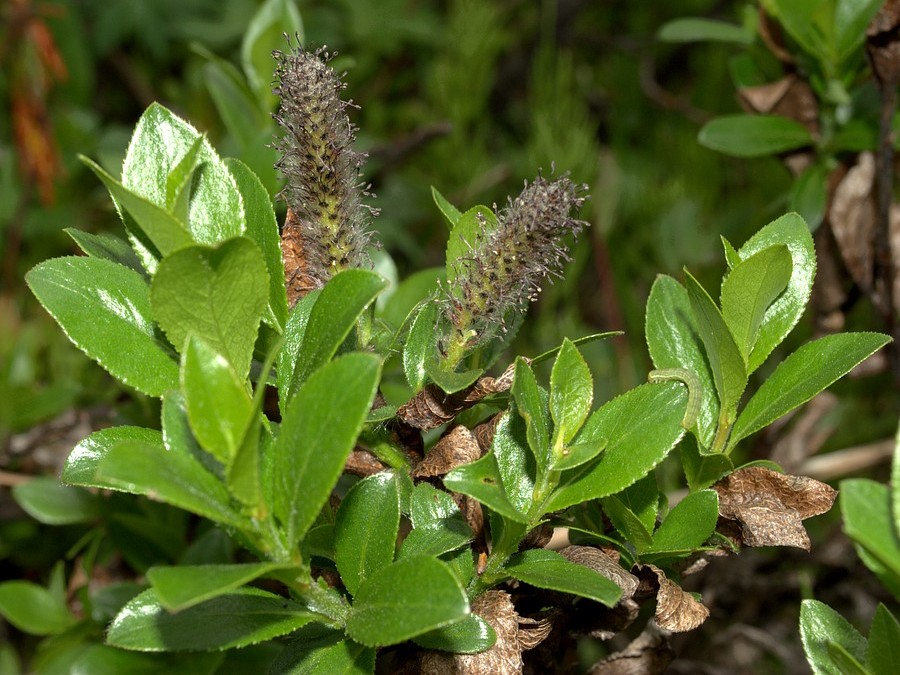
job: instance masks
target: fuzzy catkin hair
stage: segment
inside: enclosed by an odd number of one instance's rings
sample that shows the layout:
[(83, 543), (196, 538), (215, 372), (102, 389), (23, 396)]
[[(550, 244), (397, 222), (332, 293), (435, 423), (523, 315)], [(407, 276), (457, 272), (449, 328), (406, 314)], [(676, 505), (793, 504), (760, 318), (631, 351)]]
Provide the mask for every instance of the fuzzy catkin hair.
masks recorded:
[(546, 277), (559, 277), (569, 256), (562, 241), (566, 234), (578, 234), (586, 223), (573, 217), (585, 201), (586, 187), (573, 184), (566, 175), (551, 181), (539, 176), (531, 183), (526, 183), (522, 192), (499, 213), (497, 227), (485, 233), (472, 246), (471, 255), (458, 259), (454, 286), (447, 289), (443, 312), (452, 329), (449, 343), (457, 349), (474, 347), (493, 336), (510, 311), (523, 310), (527, 303), (536, 299), (541, 289), (539, 284)]
[(367, 228), (373, 210), (361, 202), (365, 192), (358, 175), (366, 156), (353, 150), (356, 129), (351, 123), (347, 114), (349, 103), (339, 98), (345, 84), (327, 63), (330, 57), (323, 49), (308, 53), (298, 46), (287, 53), (276, 51), (275, 92), (280, 98), (279, 110), (274, 116), (282, 131), (274, 144), (282, 155), (276, 165), (287, 181), (280, 195), (288, 207), (288, 214), (282, 234), (282, 241), (289, 297), (292, 305), (309, 290), (320, 287), (337, 272), (344, 269), (371, 266), (366, 249), (371, 235)]

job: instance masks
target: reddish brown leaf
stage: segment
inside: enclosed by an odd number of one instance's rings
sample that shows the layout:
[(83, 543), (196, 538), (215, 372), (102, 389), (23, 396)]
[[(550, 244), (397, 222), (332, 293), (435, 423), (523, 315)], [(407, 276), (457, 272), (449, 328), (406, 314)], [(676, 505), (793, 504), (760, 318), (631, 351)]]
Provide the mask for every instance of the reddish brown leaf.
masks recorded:
[(322, 286), (322, 282), (309, 273), (303, 238), (303, 229), (297, 216), (292, 209), (288, 208), (283, 229), (281, 235), (281, 245), (284, 264), (286, 285), (289, 304), (291, 308), (304, 296), (311, 291)]
[(413, 478), (424, 478), (442, 476), (458, 466), (475, 461), (482, 456), (482, 451), (473, 433), (466, 427), (459, 425), (454, 427), (437, 442), (412, 472)]
[(700, 626), (709, 615), (709, 610), (689, 593), (685, 592), (679, 585), (668, 579), (661, 569), (653, 565), (641, 565), (639, 569), (643, 572), (647, 571), (652, 573), (658, 586), (655, 619), (660, 628), (673, 632), (687, 632)]
[(834, 191), (828, 213), (828, 220), (842, 258), (850, 275), (860, 288), (867, 291), (872, 288), (873, 279), (875, 224), (875, 206), (872, 196), (875, 174), (875, 160), (872, 153), (865, 152), (860, 154), (856, 164), (847, 172)]
[(633, 596), (639, 585), (639, 579), (626, 570), (614, 559), (595, 547), (571, 545), (559, 550), (560, 554), (571, 562), (587, 567), (609, 579), (618, 585), (623, 592), (620, 602), (629, 599)]
[(793, 546), (809, 550), (810, 542), (801, 520), (827, 512), (832, 506), (837, 493), (828, 485), (807, 477), (782, 474), (763, 467), (747, 467), (731, 474), (714, 485), (719, 497), (719, 514), (724, 518), (736, 521), (741, 525), (741, 542), (748, 546)]

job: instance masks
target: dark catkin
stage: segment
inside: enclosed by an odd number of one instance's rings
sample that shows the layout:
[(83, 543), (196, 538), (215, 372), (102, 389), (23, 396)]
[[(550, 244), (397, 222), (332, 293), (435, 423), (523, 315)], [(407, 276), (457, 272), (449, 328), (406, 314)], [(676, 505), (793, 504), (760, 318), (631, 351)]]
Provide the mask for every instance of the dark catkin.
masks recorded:
[(450, 334), (444, 343), (444, 355), (449, 365), (455, 365), (466, 352), (495, 336), (511, 311), (522, 311), (541, 291), (540, 283), (547, 277), (559, 277), (564, 263), (570, 259), (563, 239), (568, 234), (577, 235), (587, 223), (574, 218), (586, 199), (586, 186), (573, 184), (566, 175), (550, 181), (539, 175), (532, 183), (526, 183), (522, 192), (499, 213), (497, 228), (483, 232), (477, 242), (471, 242), (471, 254), (456, 260), (455, 283), (446, 289), (443, 313), (450, 327)]
[(345, 84), (328, 64), (329, 55), (323, 48), (310, 53), (299, 46), (286, 53), (278, 51), (273, 53), (277, 63), (275, 75), (277, 85), (273, 91), (280, 99), (279, 111), (273, 116), (282, 129), (274, 144), (281, 154), (276, 166), (285, 177), (286, 183), (280, 195), (289, 208), (282, 236), (282, 240), (289, 297), (292, 303), (311, 289), (320, 287), (337, 272), (344, 269), (371, 266), (367, 251), (370, 235), (367, 227), (373, 210), (361, 201), (367, 194), (360, 180), (360, 170), (366, 156), (353, 150), (357, 130), (349, 120), (347, 109), (351, 104), (340, 97)]

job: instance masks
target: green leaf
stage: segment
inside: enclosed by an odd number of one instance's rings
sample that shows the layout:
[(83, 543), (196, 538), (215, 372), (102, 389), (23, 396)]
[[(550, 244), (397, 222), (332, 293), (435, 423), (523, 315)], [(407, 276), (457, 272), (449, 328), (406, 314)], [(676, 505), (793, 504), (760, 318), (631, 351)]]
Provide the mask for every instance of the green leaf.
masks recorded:
[(160, 605), (170, 612), (177, 612), (230, 592), (274, 570), (290, 568), (289, 566), (268, 562), (261, 563), (200, 565), (196, 566), (160, 566), (151, 568), (147, 573), (147, 578), (152, 586)]
[(185, 346), (182, 363), (181, 376), (185, 405), (190, 424), (196, 438), (202, 447), (225, 466), (229, 467), (246, 434), (255, 410), (245, 384), (240, 380), (229, 362), (196, 336), (190, 335)]
[(152, 495), (156, 499), (227, 525), (238, 527), (245, 526), (245, 521), (231, 508), (229, 495), (221, 482), (190, 455), (170, 452), (163, 445), (139, 440), (122, 440), (112, 447), (104, 448), (104, 455), (99, 461), (94, 477), (80, 484), (90, 486), (128, 492), (134, 494)]
[(728, 446), (733, 447), (740, 440), (761, 429), (809, 400), (837, 380), (890, 341), (890, 337), (877, 333), (843, 333), (824, 337), (802, 346), (786, 358), (765, 381), (743, 409), (734, 426)]
[(535, 498), (535, 484), (537, 473), (533, 452), (529, 450), (529, 444), (525, 422), (519, 415), (505, 414), (495, 428), (491, 451), (495, 458), (504, 493), (511, 504), (521, 513), (528, 513)]
[[(840, 482), (840, 506), (846, 534), (865, 550), (881, 568), (873, 569), (891, 590), (900, 588), (900, 536), (893, 526), (890, 508), (890, 495), (888, 487), (867, 479), (846, 479)], [(869, 560), (863, 559), (870, 567)]]
[(182, 157), (172, 168), (166, 178), (164, 208), (182, 222), (187, 223), (189, 218), (189, 212), (192, 180), (200, 160), (199, 156), (203, 138), (198, 136)]
[(283, 344), (278, 354), (276, 365), (276, 379), (279, 396), (279, 405), (282, 416), (285, 413), (289, 399), (289, 392), (300, 347), (303, 342), (310, 314), (320, 294), (320, 289), (315, 289), (307, 294), (297, 302), (291, 312), (285, 327)]
[(445, 651), (457, 654), (472, 654), (482, 652), (493, 646), (496, 641), (496, 633), (488, 622), (476, 614), (471, 614), (464, 619), (448, 626), (417, 636), (413, 640), (416, 644), (426, 649)]
[(330, 494), (353, 447), (374, 397), (381, 370), (380, 360), (372, 354), (352, 353), (338, 358), (322, 367), (306, 380), (288, 406), (272, 451), (272, 460), (275, 485), (273, 511), (284, 527), (289, 548), (295, 547), (314, 520)]
[[(213, 245), (244, 234), (246, 228), (243, 201), (233, 178), (209, 142), (188, 123), (157, 103), (153, 103), (148, 107), (137, 124), (123, 164), (122, 186), (164, 209), (168, 207), (169, 175), (198, 140), (202, 138), (199, 153), (200, 165), (191, 184), (189, 216), (187, 223), (193, 243)], [(122, 207), (131, 212), (128, 204), (121, 202)], [(159, 248), (164, 255), (172, 251)]]
[(867, 28), (879, 9), (884, 4), (882, 0), (838, 0), (835, 4), (833, 22), (838, 61), (844, 61), (854, 54), (865, 42)]
[(579, 441), (584, 442), (603, 438), (609, 440), (609, 444), (598, 460), (564, 475), (557, 490), (544, 508), (544, 512), (557, 511), (582, 502), (614, 494), (629, 486), (647, 474), (662, 461), (684, 434), (681, 424), (687, 396), (682, 385), (670, 382), (665, 384), (642, 385), (606, 403), (591, 416), (579, 436)]
[(828, 192), (828, 179), (831, 172), (830, 168), (823, 163), (814, 163), (809, 166), (794, 180), (790, 193), (789, 210), (798, 213), (803, 220), (808, 223), (811, 230), (815, 231), (822, 222), (827, 204)]
[(698, 135), (699, 143), (708, 148), (736, 157), (761, 157), (812, 145), (813, 139), (809, 131), (800, 123), (788, 118), (776, 115), (762, 115), (739, 114), (715, 118), (703, 126)]
[(487, 234), (497, 227), (497, 217), (489, 207), (479, 205), (471, 208), (459, 217), (449, 236), (446, 249), (446, 266), (448, 286), (452, 292), (459, 292), (459, 286), (456, 282), (457, 275), (463, 271), (464, 266), (459, 262), (471, 258), (471, 252)]
[(458, 392), (474, 383), (482, 374), (484, 370), (480, 368), (459, 372), (444, 369), (444, 368), (437, 358), (426, 359), (426, 371), (428, 375), (436, 385), (442, 389), (445, 393), (450, 394)]
[(399, 643), (464, 619), (470, 612), (467, 597), (460, 583), (447, 565), (433, 558), (421, 556), (401, 559), (377, 571), (361, 585), (356, 595), (346, 626), (347, 633), (356, 641), (369, 646), (384, 646)]
[(70, 340), (122, 382), (150, 396), (159, 397), (168, 390), (178, 388), (178, 367), (164, 343), (155, 333), (151, 313), (149, 289), (144, 279), (133, 270), (100, 258), (68, 257), (44, 261), (27, 273), (26, 280), (35, 296), (60, 325)]
[(289, 398), (293, 397), (308, 377), (332, 358), (346, 338), (364, 310), (386, 286), (387, 282), (374, 272), (361, 269), (349, 269), (340, 272), (330, 279), (322, 289), (310, 312), (303, 340), (299, 348), (293, 370)]
[(531, 369), (525, 360), (520, 357), (516, 359), (514, 379), (511, 392), (516, 404), (516, 410), (521, 419), (525, 422), (527, 445), (536, 461), (539, 473), (545, 472), (551, 461), (551, 455), (549, 432), (550, 421), (548, 418), (545, 399), (538, 385), (535, 377)]
[(718, 517), (718, 494), (713, 490), (701, 490), (689, 494), (671, 510), (653, 536), (652, 546), (639, 553), (690, 553), (702, 545), (714, 532)]
[(371, 675), (375, 670), (376, 651), (345, 638), (341, 632), (331, 631), (318, 637), (308, 638), (301, 631), (298, 637), (290, 642), (269, 670), (269, 675)]
[(528, 519), (524, 514), (519, 512), (506, 496), (494, 453), (490, 452), (474, 462), (457, 467), (445, 475), (443, 483), (450, 490), (473, 498), (502, 516), (511, 520), (521, 523), (527, 523)]
[(143, 276), (145, 272), (139, 259), (129, 244), (124, 240), (110, 233), (102, 232), (96, 234), (82, 231), (75, 228), (64, 228), (63, 232), (66, 232), (86, 255), (111, 261), (136, 271)]
[(410, 518), (413, 528), (404, 540), (398, 555), (402, 557), (417, 555), (436, 556), (457, 549), (472, 540), (472, 532), (452, 498), (448, 493), (438, 490), (431, 485), (423, 482), (415, 487), (410, 498)]
[(893, 520), (894, 527), (899, 534), (900, 532), (900, 424), (895, 437), (895, 444), (892, 463), (891, 478), (890, 482), (891, 488), (891, 497)]
[(123, 442), (135, 441), (153, 445), (162, 446), (163, 442), (162, 434), (158, 431), (135, 426), (122, 426), (104, 429), (94, 432), (77, 444), (67, 458), (61, 477), (63, 481), (71, 485), (94, 486), (94, 477), (100, 462), (105, 458), (111, 448)]
[(592, 460), (605, 449), (608, 444), (606, 439), (601, 438), (584, 442), (572, 444), (564, 447), (561, 456), (551, 465), (553, 470), (560, 471), (572, 469), (582, 465)]
[(398, 328), (406, 321), (411, 313), (424, 300), (433, 295), (438, 287), (438, 283), (445, 278), (445, 269), (441, 266), (418, 271), (401, 281), (389, 296), (381, 309), (381, 318), (393, 327)]
[(61, 485), (56, 478), (39, 476), (23, 483), (12, 487), (12, 494), (15, 500), (25, 512), (40, 523), (59, 526), (81, 523), (89, 523), (98, 519), (102, 513), (103, 501), (99, 496), (82, 489)]
[(593, 398), (593, 382), (590, 371), (584, 359), (572, 342), (565, 338), (551, 372), (550, 387), (550, 411), (554, 426), (554, 443), (568, 444), (579, 430), (588, 416)]
[(152, 282), (151, 297), (154, 317), (175, 347), (181, 350), (188, 335), (192, 334), (203, 339), (214, 350), (226, 358), (242, 381), (247, 377), (260, 321), (267, 305), (268, 291), (268, 275), (261, 251), (251, 240), (241, 237), (224, 242), (216, 248), (194, 246), (182, 249), (164, 258), (160, 263)]
[(686, 42), (709, 41), (733, 43), (745, 45), (751, 45), (754, 39), (754, 35), (744, 27), (720, 21), (700, 18), (680, 18), (667, 23), (657, 32), (657, 38), (664, 42), (682, 43)]
[(453, 205), (432, 185), (431, 190), (432, 196), (435, 203), (447, 221), (451, 230), (456, 226), (463, 214)]
[(15, 627), (24, 632), (33, 635), (53, 635), (61, 633), (75, 624), (78, 620), (69, 611), (64, 601), (46, 589), (33, 583), (25, 581), (7, 581), (0, 584), (0, 614)]
[(645, 324), (645, 332), (649, 351), (655, 367), (662, 370), (683, 368), (695, 374), (700, 385), (701, 406), (697, 419), (696, 432), (703, 446), (707, 448), (711, 446), (718, 416), (719, 404), (711, 372), (704, 353), (702, 340), (691, 310), (690, 301), (686, 289), (672, 277), (659, 275), (653, 285), (647, 302)]
[(304, 40), (304, 29), (301, 15), (292, 0), (267, 0), (253, 16), (248, 25), (241, 48), (241, 62), (251, 88), (264, 109), (270, 110), (274, 107), (275, 99), (271, 91), (275, 66), (271, 51), (285, 47), (285, 35), (294, 36), (302, 44)]
[(626, 541), (634, 545), (638, 552), (648, 549), (652, 544), (652, 524), (649, 528), (616, 494), (602, 499), (603, 510), (611, 523)]
[(837, 668), (841, 675), (871, 675), (870, 671), (865, 667), (842, 646), (830, 639), (826, 644), (827, 653)]
[(351, 595), (355, 595), (361, 584), (376, 571), (387, 566), (393, 561), (400, 521), (400, 498), (396, 477), (392, 472), (381, 472), (361, 480), (350, 489), (342, 501), (337, 511), (334, 531), (335, 561), (343, 583)]
[(660, 494), (656, 475), (651, 473), (622, 491), (615, 495), (640, 521), (648, 532), (652, 532), (655, 528), (659, 510)]
[(765, 312), (771, 304), (787, 288), (792, 272), (791, 256), (786, 246), (779, 245), (768, 248), (742, 261), (735, 266), (724, 280), (721, 293), (722, 316), (746, 364), (755, 345)]
[(842, 675), (841, 670), (836, 666), (828, 652), (828, 643), (832, 641), (842, 646), (851, 656), (865, 663), (866, 640), (839, 614), (822, 602), (806, 598), (801, 604), (800, 617), (800, 629), (801, 639), (808, 662), (816, 674)]
[(426, 301), (416, 313), (412, 321), (403, 351), (403, 366), (406, 379), (415, 394), (425, 386), (427, 376), (426, 365), (428, 358), (435, 352), (435, 330), (439, 307), (435, 302)]
[(571, 562), (555, 551), (544, 549), (532, 549), (511, 555), (503, 569), (505, 573), (516, 579), (537, 587), (571, 594), (591, 599), (610, 607), (617, 603), (622, 593), (621, 588), (611, 580), (589, 568)]
[(234, 178), (245, 205), (247, 228), (246, 236), (253, 240), (262, 252), (268, 273), (269, 283), (268, 305), (264, 320), (278, 332), (282, 333), (288, 317), (288, 307), (285, 286), (285, 275), (280, 242), (280, 234), (271, 200), (266, 189), (260, 180), (247, 165), (236, 159), (226, 159), (226, 165)]
[(685, 270), (685, 281), (693, 315), (706, 351), (722, 410), (719, 415), (731, 421), (747, 382), (747, 372), (739, 349), (718, 308), (703, 287)]
[(107, 638), (107, 644), (125, 649), (141, 651), (199, 651), (235, 648), (257, 643), (289, 633), (321, 617), (309, 611), (301, 604), (269, 592), (247, 587), (219, 596), (174, 614), (164, 609), (154, 589), (146, 590), (126, 604), (109, 627)]
[(216, 652), (169, 654), (158, 654), (129, 652), (103, 644), (84, 643), (89, 645), (73, 660), (69, 659), (71, 675), (121, 675), (125, 672), (129, 675), (157, 675), (162, 672), (168, 675), (214, 675), (226, 655)]
[(781, 244), (787, 246), (792, 258), (791, 279), (786, 290), (775, 300), (765, 313), (754, 348), (749, 357), (747, 369), (748, 374), (754, 372), (766, 359), (772, 351), (790, 332), (802, 316), (810, 296), (816, 269), (816, 257), (813, 241), (806, 223), (797, 213), (791, 213), (777, 219), (760, 230), (743, 245), (739, 252), (741, 259), (745, 260), (767, 248)]
[(900, 624), (895, 617), (883, 604), (879, 603), (872, 622), (868, 637), (866, 662), (873, 675), (892, 675), (900, 671)]
[[(80, 156), (81, 161), (92, 170), (107, 188), (115, 202), (127, 227), (133, 222), (160, 253), (165, 255), (183, 247), (192, 245), (194, 241), (187, 225), (165, 209), (165, 179), (163, 179), (162, 193), (159, 197), (161, 204), (145, 197), (143, 191), (133, 191), (114, 178), (98, 165), (87, 157)], [(123, 210), (130, 216), (132, 221), (126, 220)], [(144, 260), (145, 267), (153, 271)], [(135, 238), (138, 233), (132, 233)]]
[(710, 486), (719, 479), (734, 470), (734, 464), (728, 456), (721, 454), (703, 454), (698, 448), (695, 437), (688, 435), (679, 446), (683, 469), (690, 490), (694, 491)]

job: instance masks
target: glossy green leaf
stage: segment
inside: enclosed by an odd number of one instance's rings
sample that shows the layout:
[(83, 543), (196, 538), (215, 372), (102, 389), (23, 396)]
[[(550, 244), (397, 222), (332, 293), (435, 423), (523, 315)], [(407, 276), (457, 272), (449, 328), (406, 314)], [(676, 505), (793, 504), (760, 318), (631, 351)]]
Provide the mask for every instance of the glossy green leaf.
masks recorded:
[(415, 393), (421, 390), (427, 381), (426, 364), (429, 358), (435, 351), (435, 329), (439, 308), (435, 302), (426, 301), (416, 313), (411, 323), (402, 356), (404, 372), (407, 382)]
[(283, 332), (288, 315), (288, 307), (285, 286), (285, 275), (280, 242), (280, 234), (271, 200), (266, 189), (260, 180), (247, 165), (237, 159), (227, 159), (226, 165), (234, 178), (245, 205), (247, 227), (246, 236), (253, 240), (262, 252), (268, 274), (269, 282), (268, 304), (264, 320), (278, 332)]
[(831, 640), (826, 643), (826, 650), (833, 664), (837, 667), (838, 671), (842, 675), (871, 675), (870, 671), (857, 659), (849, 653), (849, 651), (841, 645)]
[(387, 566), (393, 561), (400, 521), (400, 497), (395, 475), (390, 472), (381, 472), (361, 480), (350, 489), (342, 501), (337, 511), (334, 531), (335, 561), (343, 583), (351, 595), (355, 595), (361, 584), (376, 571)]
[(459, 654), (472, 654), (484, 651), (493, 646), (496, 640), (496, 633), (488, 622), (476, 614), (471, 614), (464, 619), (448, 626), (417, 636), (412, 640), (422, 648), (443, 651)]
[(754, 346), (766, 311), (771, 304), (786, 288), (790, 280), (792, 269), (791, 256), (786, 246), (779, 245), (767, 248), (739, 263), (732, 269), (723, 282), (721, 296), (722, 316), (746, 364)]
[(655, 529), (659, 510), (660, 492), (657, 482), (657, 476), (651, 473), (615, 495), (640, 521), (647, 531), (651, 533)]
[(92, 479), (81, 484), (137, 494), (152, 495), (156, 499), (227, 525), (238, 527), (245, 525), (243, 519), (231, 508), (229, 495), (222, 483), (197, 460), (189, 455), (170, 452), (163, 445), (139, 440), (123, 440), (110, 447), (106, 448)]
[(289, 400), (289, 392), (300, 347), (303, 342), (310, 314), (320, 294), (320, 289), (315, 289), (299, 300), (291, 311), (285, 327), (283, 343), (277, 357), (276, 366), (276, 380), (279, 393), (279, 403), (280, 411), (284, 416)]
[(609, 520), (625, 541), (634, 545), (638, 552), (648, 549), (652, 543), (652, 523), (649, 528), (616, 494), (602, 499), (603, 510)]
[(185, 153), (173, 166), (166, 177), (165, 192), (165, 209), (172, 214), (181, 222), (188, 223), (189, 216), (192, 181), (200, 160), (200, 153), (203, 138), (198, 136)]
[(719, 309), (703, 287), (685, 270), (685, 282), (694, 318), (708, 358), (720, 404), (725, 416), (731, 419), (747, 383), (747, 373), (741, 353)]
[(719, 236), (722, 243), (727, 266), (729, 271), (740, 263), (741, 259), (737, 251), (727, 238), (723, 236)]
[(452, 292), (459, 292), (458, 286), (455, 282), (456, 278), (465, 268), (460, 261), (470, 259), (473, 248), (477, 248), (479, 243), (485, 235), (497, 227), (497, 217), (492, 210), (485, 206), (475, 206), (460, 215), (452, 229), (449, 236), (446, 249), (446, 266), (448, 285)]
[(269, 675), (371, 675), (375, 670), (376, 651), (372, 648), (364, 646), (347, 639), (339, 631), (332, 631), (317, 637), (309, 638), (301, 632), (288, 645), (269, 670)]
[(275, 101), (271, 91), (275, 65), (272, 56), (272, 50), (286, 48), (285, 35), (295, 38), (302, 44), (305, 42), (302, 18), (295, 3), (290, 0), (267, 0), (253, 16), (248, 25), (241, 47), (241, 63), (251, 87), (264, 109), (271, 110)]
[(554, 440), (567, 445), (582, 426), (590, 411), (593, 395), (593, 382), (589, 368), (584, 359), (572, 342), (565, 338), (551, 372), (550, 387), (550, 411), (554, 426)]
[(684, 434), (681, 424), (687, 396), (682, 385), (670, 383), (642, 385), (606, 403), (591, 416), (579, 436), (579, 441), (609, 439), (609, 444), (598, 460), (563, 475), (560, 485), (545, 507), (545, 512), (560, 510), (579, 503), (617, 493), (643, 477), (662, 461)]
[(274, 481), (274, 511), (284, 527), (289, 547), (293, 548), (311, 525), (330, 494), (354, 445), (375, 394), (381, 371), (381, 362), (374, 354), (352, 353), (329, 362), (308, 378), (288, 405), (272, 453)]
[(257, 643), (289, 633), (321, 617), (292, 600), (261, 590), (247, 587), (219, 596), (176, 613), (169, 613), (162, 605), (155, 591), (151, 589), (145, 591), (126, 604), (109, 627), (106, 643), (120, 648), (139, 651), (198, 651), (235, 648)]
[(104, 459), (111, 448), (122, 442), (135, 441), (159, 446), (163, 446), (163, 437), (159, 431), (135, 426), (120, 426), (100, 430), (91, 434), (77, 444), (67, 458), (61, 477), (67, 484), (95, 487), (94, 477), (100, 462)]
[(672, 509), (654, 534), (651, 546), (640, 553), (690, 553), (702, 545), (714, 532), (718, 517), (718, 494), (713, 490), (701, 490), (689, 494)]
[(515, 374), (511, 392), (516, 404), (516, 411), (525, 423), (527, 444), (536, 461), (539, 471), (544, 472), (551, 462), (550, 433), (550, 422), (546, 406), (546, 395), (541, 392), (533, 372), (525, 360), (520, 357), (516, 360), (515, 369)]
[[(153, 103), (147, 108), (136, 126), (123, 165), (122, 186), (163, 208), (167, 208), (168, 177), (201, 136), (192, 126), (158, 103)], [(246, 229), (243, 201), (233, 178), (207, 139), (203, 138), (199, 150), (200, 165), (191, 186), (188, 226), (192, 240), (199, 244), (215, 245), (228, 239), (242, 235)], [(125, 209), (131, 211), (127, 203), (120, 202)], [(159, 249), (164, 255), (170, 251)]]
[(386, 286), (387, 282), (374, 272), (361, 269), (349, 269), (338, 273), (328, 281), (321, 291), (310, 312), (303, 340), (299, 348), (293, 370), (289, 398), (293, 397), (308, 377), (332, 358), (351, 331), (357, 320), (364, 310)]
[(511, 504), (521, 513), (528, 513), (533, 501), (537, 471), (533, 453), (529, 448), (526, 425), (522, 417), (510, 413), (503, 416), (496, 425), (490, 453), (495, 457), (504, 493)]
[(147, 578), (154, 590), (159, 603), (170, 612), (176, 612), (230, 592), (276, 569), (288, 569), (284, 565), (268, 562), (241, 564), (217, 564), (193, 566), (160, 566), (151, 568), (147, 573)]
[(890, 341), (890, 337), (876, 333), (843, 333), (824, 337), (802, 346), (786, 358), (765, 381), (743, 409), (734, 426), (729, 443), (730, 448), (742, 439), (759, 430), (806, 402), (837, 380)]
[(671, 21), (662, 26), (657, 35), (658, 39), (665, 42), (683, 43), (684, 42), (711, 41), (733, 43), (745, 45), (752, 44), (754, 37), (753, 33), (741, 26), (716, 20), (697, 18), (684, 18)]
[(160, 263), (151, 285), (151, 299), (154, 317), (175, 347), (181, 350), (188, 335), (192, 334), (203, 339), (214, 350), (224, 356), (233, 367), (239, 379), (244, 380), (248, 375), (259, 324), (268, 302), (268, 275), (261, 251), (251, 240), (241, 237), (224, 242), (216, 248), (196, 246), (182, 249), (166, 257)]
[(658, 275), (653, 285), (647, 302), (645, 322), (645, 333), (650, 355), (655, 367), (663, 370), (683, 368), (695, 374), (700, 385), (701, 404), (697, 419), (697, 433), (704, 447), (711, 446), (718, 416), (719, 404), (713, 379), (705, 354), (700, 334), (693, 316), (687, 290), (678, 282), (670, 276)]
[(27, 273), (26, 280), (35, 296), (60, 325), (70, 340), (122, 382), (151, 396), (158, 397), (167, 391), (178, 387), (178, 367), (163, 340), (155, 334), (151, 313), (149, 289), (144, 279), (133, 270), (100, 258), (68, 257), (44, 261)]
[(369, 646), (385, 646), (401, 642), (464, 619), (470, 612), (467, 597), (460, 583), (447, 565), (433, 558), (420, 556), (401, 559), (377, 571), (361, 585), (355, 598), (346, 626), (347, 633), (356, 641)]
[(878, 11), (885, 4), (880, 0), (839, 0), (835, 5), (835, 11), (833, 23), (839, 62), (845, 60), (861, 47), (865, 41), (867, 28)]
[(792, 258), (791, 279), (786, 290), (775, 300), (765, 313), (754, 348), (748, 360), (747, 373), (752, 373), (763, 363), (772, 351), (789, 334), (804, 312), (810, 295), (816, 270), (816, 257), (813, 241), (807, 225), (797, 213), (789, 213), (777, 219), (760, 230), (739, 249), (742, 261), (769, 247), (781, 244), (787, 246)]
[(815, 674), (843, 675), (828, 653), (828, 642), (834, 642), (842, 646), (851, 656), (865, 663), (866, 640), (839, 614), (824, 603), (810, 599), (806, 599), (801, 602), (800, 619), (800, 636), (807, 659)]
[(686, 479), (690, 490), (696, 490), (708, 487), (727, 474), (734, 470), (734, 465), (730, 458), (723, 454), (709, 454), (701, 453), (693, 436), (688, 435), (682, 442), (679, 447), (682, 464)]
[(462, 390), (474, 383), (482, 374), (484, 370), (479, 368), (458, 372), (444, 369), (441, 363), (436, 358), (426, 360), (426, 371), (431, 380), (446, 393), (451, 394)]
[(43, 524), (60, 526), (81, 523), (89, 523), (98, 519), (102, 513), (103, 501), (98, 495), (79, 488), (61, 485), (56, 478), (39, 476), (18, 485), (12, 487), (12, 495), (19, 506), (34, 519)]
[(448, 493), (438, 490), (428, 483), (424, 482), (415, 487), (410, 498), (410, 518), (413, 528), (404, 540), (398, 555), (402, 557), (417, 555), (426, 555), (435, 556), (457, 549), (472, 540), (472, 533), (456, 504)]
[(813, 139), (808, 129), (798, 122), (788, 118), (776, 115), (762, 115), (739, 114), (715, 118), (703, 126), (698, 135), (699, 143), (708, 148), (736, 157), (761, 157), (812, 145)]
[(181, 382), (187, 414), (194, 434), (202, 447), (222, 463), (225, 467), (229, 466), (243, 440), (255, 411), (252, 401), (244, 383), (240, 380), (229, 362), (200, 339), (192, 335), (188, 338), (183, 355), (181, 374)]
[(621, 596), (622, 590), (618, 585), (606, 577), (584, 566), (571, 562), (555, 551), (544, 549), (531, 549), (512, 555), (504, 566), (504, 572), (514, 578), (537, 587), (571, 594), (591, 599), (610, 607), (614, 606)]
[(105, 259), (136, 271), (143, 276), (145, 272), (138, 257), (127, 241), (107, 232), (92, 233), (72, 228), (64, 228), (63, 232), (66, 232), (85, 254), (91, 257)]
[(157, 202), (145, 196), (146, 192), (130, 189), (114, 178), (97, 164), (88, 158), (81, 156), (81, 161), (92, 170), (105, 185), (118, 207), (126, 212), (132, 220), (128, 221), (122, 213), (126, 226), (133, 224), (137, 226), (146, 238), (163, 256), (181, 248), (192, 245), (194, 241), (187, 224), (165, 209), (165, 178), (162, 179), (161, 193)]
[(607, 439), (599, 438), (579, 443), (571, 444), (565, 447), (561, 455), (552, 463), (552, 469), (560, 471), (572, 469), (582, 465), (592, 460), (605, 449), (608, 444)]
[(831, 171), (830, 167), (823, 163), (814, 163), (797, 176), (791, 188), (788, 208), (791, 212), (795, 212), (809, 224), (809, 228), (814, 231), (818, 228), (823, 219), (827, 205), (828, 193), (828, 181)]
[(900, 535), (894, 528), (891, 516), (891, 501), (888, 486), (866, 479), (846, 479), (840, 482), (840, 506), (846, 534), (859, 545), (880, 565), (881, 569), (873, 569), (879, 576), (888, 578), (887, 587), (894, 589), (900, 587)]
[(443, 483), (449, 490), (472, 497), (481, 503), (504, 517), (520, 523), (528, 523), (527, 517), (516, 509), (506, 496), (496, 458), (493, 453), (489, 453), (474, 462), (457, 467), (445, 475)]
[(900, 623), (896, 618), (883, 604), (879, 603), (874, 616), (868, 636), (867, 653), (866, 661), (872, 675), (892, 675), (900, 671)]
[(451, 230), (456, 225), (463, 214), (452, 204), (432, 185), (431, 192), (433, 200), (447, 221)]
[(64, 601), (46, 589), (28, 581), (7, 581), (0, 584), (0, 615), (19, 630), (32, 635), (53, 635), (61, 633), (75, 624), (77, 620), (68, 609)]
[(103, 644), (91, 644), (74, 659), (70, 661), (69, 675), (156, 675), (163, 673), (170, 675), (214, 675), (224, 658), (224, 653), (215, 652), (167, 654), (134, 652), (126, 651)]

